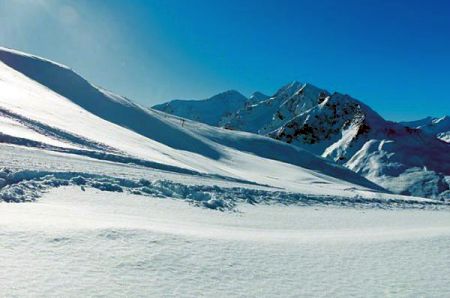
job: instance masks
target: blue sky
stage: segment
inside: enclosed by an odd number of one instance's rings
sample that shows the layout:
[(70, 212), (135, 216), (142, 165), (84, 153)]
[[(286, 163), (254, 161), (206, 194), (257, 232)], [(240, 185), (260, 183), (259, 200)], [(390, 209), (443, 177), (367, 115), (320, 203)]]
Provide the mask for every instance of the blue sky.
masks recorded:
[(293, 80), (308, 82), (324, 88), (349, 94), (364, 101), (386, 118), (394, 120), (408, 120), (433, 115), (450, 114), (450, 97), (447, 90), (450, 84), (450, 1), (414, 1), (331, 0), (318, 1), (210, 0), (110, 1), (20, 0), (0, 0), (0, 44), (46, 57), (68, 65), (93, 82), (148, 106), (174, 98), (204, 98), (228, 89), (236, 89), (247, 95), (256, 90), (270, 94), (283, 84)]

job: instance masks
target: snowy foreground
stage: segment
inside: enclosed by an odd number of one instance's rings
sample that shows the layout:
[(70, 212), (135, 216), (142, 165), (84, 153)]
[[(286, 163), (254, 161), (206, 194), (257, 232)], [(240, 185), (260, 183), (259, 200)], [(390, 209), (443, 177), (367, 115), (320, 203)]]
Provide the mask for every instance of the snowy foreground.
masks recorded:
[(57, 297), (102, 296), (165, 296), (194, 297), (204, 296), (235, 297), (263, 296), (294, 297), (302, 296), (331, 297), (357, 296), (362, 297), (444, 297), (450, 293), (450, 215), (449, 211), (361, 209), (336, 207), (307, 207), (239, 204), (239, 212), (223, 212), (202, 208), (195, 208), (181, 201), (153, 198), (88, 189), (84, 192), (78, 187), (65, 187), (52, 190), (33, 204), (0, 204), (0, 257), (2, 261), (0, 296), (50, 296)]

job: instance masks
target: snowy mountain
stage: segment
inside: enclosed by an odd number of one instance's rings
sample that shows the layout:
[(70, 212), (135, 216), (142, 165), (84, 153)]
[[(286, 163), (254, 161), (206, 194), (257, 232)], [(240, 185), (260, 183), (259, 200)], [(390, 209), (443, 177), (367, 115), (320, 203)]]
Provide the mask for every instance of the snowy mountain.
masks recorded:
[(406, 126), (420, 129), (425, 132), (436, 136), (440, 139), (450, 144), (450, 116), (443, 116), (445, 117), (438, 118), (428, 117), (417, 121), (401, 122), (402, 125)]
[(217, 126), (223, 118), (228, 116), (233, 112), (247, 105), (260, 100), (265, 96), (261, 93), (256, 92), (249, 98), (247, 98), (237, 91), (231, 90), (216, 95), (210, 98), (202, 100), (175, 100), (159, 105), (152, 107), (155, 109), (181, 117), (197, 121), (211, 125)]
[(183, 100), (177, 99), (161, 104), (153, 106), (152, 108), (170, 114), (215, 126), (219, 126), (233, 116), (232, 114), (236, 111), (250, 106), (266, 99), (270, 97), (260, 92), (254, 92), (251, 96), (247, 98), (236, 90), (229, 90), (206, 99), (200, 100)]
[(347, 95), (332, 93), (312, 85), (293, 82), (281, 88), (271, 97), (239, 109), (220, 122), (220, 126), (234, 130), (241, 130), (266, 135), (278, 140), (300, 147), (334, 161), (364, 176), (370, 180), (396, 193), (433, 197), (449, 195), (449, 186), (445, 176), (450, 175), (450, 162), (449, 145), (436, 138), (436, 134), (445, 133), (448, 117), (437, 120), (430, 119), (430, 123), (418, 122), (419, 128), (413, 128), (386, 120), (365, 104)]
[[(207, 204), (210, 200), (222, 202), (242, 198), (255, 202), (271, 198), (294, 202), (305, 196), (323, 200), (343, 201), (384, 199), (419, 200), (415, 198), (397, 196), (387, 193), (380, 187), (357, 174), (328, 160), (316, 156), (303, 149), (255, 134), (231, 131), (181, 119), (158, 111), (144, 108), (123, 97), (92, 85), (68, 67), (34, 56), (3, 48), (0, 51), (0, 137), (3, 167), (0, 198), (9, 201), (21, 201), (34, 200), (40, 191), (29, 185), (37, 185), (44, 189), (52, 185), (85, 184), (104, 190), (120, 190), (143, 194), (154, 192), (164, 196), (175, 196)], [(211, 188), (211, 184), (232, 187), (233, 190)], [(228, 93), (245, 102), (236, 92)], [(79, 166), (86, 165), (89, 160), (93, 166)]]

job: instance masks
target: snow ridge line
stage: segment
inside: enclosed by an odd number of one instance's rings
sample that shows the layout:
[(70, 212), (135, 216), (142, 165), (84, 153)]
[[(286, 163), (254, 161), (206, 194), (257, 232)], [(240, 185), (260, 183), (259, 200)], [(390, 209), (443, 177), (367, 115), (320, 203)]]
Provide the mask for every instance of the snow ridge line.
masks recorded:
[(55, 172), (24, 170), (16, 172), (3, 168), (0, 172), (0, 202), (18, 203), (35, 201), (50, 189), (63, 186), (79, 186), (83, 191), (87, 187), (109, 192), (126, 192), (132, 194), (153, 197), (178, 199), (183, 200), (195, 206), (224, 211), (237, 211), (237, 203), (295, 205), (304, 206), (334, 206), (389, 209), (400, 208), (445, 209), (450, 207), (449, 203), (434, 201), (407, 201), (399, 199), (370, 199), (357, 196), (352, 198), (333, 196), (319, 196), (279, 191), (270, 191), (237, 187), (227, 188), (215, 186), (195, 185), (186, 185), (166, 180), (160, 180), (150, 181), (145, 179), (135, 180), (77, 172)]

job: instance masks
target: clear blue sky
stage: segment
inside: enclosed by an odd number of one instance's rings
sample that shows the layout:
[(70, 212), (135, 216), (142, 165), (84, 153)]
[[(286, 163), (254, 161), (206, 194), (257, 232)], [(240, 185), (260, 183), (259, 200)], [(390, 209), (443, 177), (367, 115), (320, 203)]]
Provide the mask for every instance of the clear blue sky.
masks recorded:
[(148, 106), (174, 98), (205, 98), (224, 90), (235, 89), (247, 95), (256, 90), (271, 94), (280, 86), (292, 80), (308, 82), (327, 89), (347, 93), (364, 101), (388, 119), (407, 120), (432, 115), (450, 114), (450, 1), (340, 0), (307, 1), (221, 0), (165, 0), (155, 1), (111, 0), (107, 1), (91, 0), (66, 1), (62, 0), (0, 0), (0, 44), (46, 57), (68, 65), (93, 82), (106, 88), (129, 97)]

